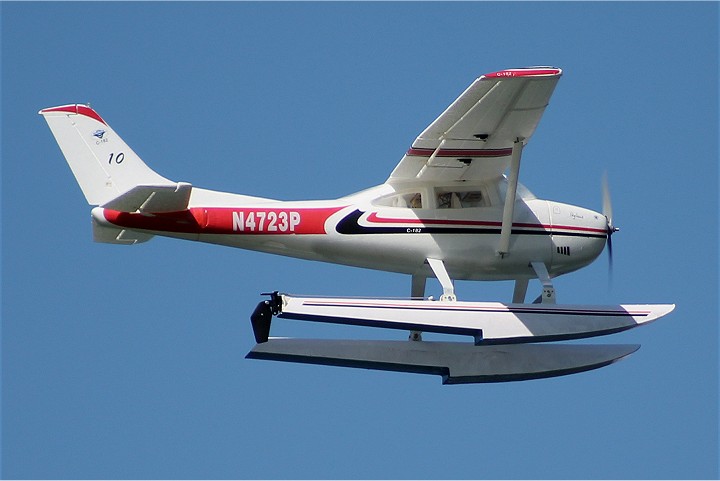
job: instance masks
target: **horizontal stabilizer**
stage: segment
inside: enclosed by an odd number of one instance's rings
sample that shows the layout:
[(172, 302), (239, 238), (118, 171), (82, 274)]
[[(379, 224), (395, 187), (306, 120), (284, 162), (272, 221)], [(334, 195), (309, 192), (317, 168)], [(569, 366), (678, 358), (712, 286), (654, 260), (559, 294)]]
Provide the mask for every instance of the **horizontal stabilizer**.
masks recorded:
[(477, 344), (500, 344), (557, 341), (593, 337), (624, 331), (653, 321), (669, 313), (674, 309), (675, 305), (617, 305), (613, 306), (526, 304), (506, 304), (494, 302), (477, 302), (343, 298), (323, 298), (301, 297), (283, 294), (275, 296), (280, 318), (384, 328), (472, 336)]
[(188, 183), (180, 182), (167, 185), (141, 185), (134, 187), (127, 192), (117, 197), (102, 205), (103, 208), (124, 212), (158, 213), (175, 212), (183, 211), (187, 209), (192, 189), (192, 185)]
[(247, 354), (246, 358), (392, 371), (439, 375), (443, 377), (443, 384), (485, 383), (528, 380), (572, 374), (606, 366), (636, 351), (640, 345), (580, 345), (536, 344), (488, 346), (475, 346), (469, 343), (393, 341), (293, 339), (270, 338), (267, 342), (257, 345)]
[(93, 241), (100, 243), (105, 243), (129, 245), (148, 241), (154, 237), (153, 235), (135, 231), (128, 230), (116, 227), (100, 225), (94, 217), (92, 218), (93, 232)]

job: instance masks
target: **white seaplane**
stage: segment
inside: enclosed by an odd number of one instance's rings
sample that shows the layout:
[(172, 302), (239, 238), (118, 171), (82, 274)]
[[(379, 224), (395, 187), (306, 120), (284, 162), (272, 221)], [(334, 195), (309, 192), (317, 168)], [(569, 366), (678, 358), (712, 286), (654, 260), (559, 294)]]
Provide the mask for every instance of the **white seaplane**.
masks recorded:
[[(446, 383), (497, 382), (563, 375), (605, 366), (637, 350), (639, 345), (541, 344), (611, 334), (650, 322), (671, 312), (675, 305), (628, 305), (598, 306), (557, 304), (552, 279), (593, 263), (607, 245), (611, 256), (611, 237), (614, 231), (609, 195), (605, 186), (603, 213), (553, 201), (538, 199), (518, 181), (522, 150), (534, 132), (562, 72), (553, 66), (502, 70), (479, 77), (417, 137), (384, 184), (339, 199), (287, 202), (203, 189), (170, 180), (151, 170), (91, 107), (76, 103), (41, 110), (89, 204), (95, 242), (134, 244), (144, 242), (156, 235), (217, 244), (306, 259), (411, 275), (410, 299), (381, 299), (303, 297), (274, 292), (257, 306), (251, 318), (257, 344), (246, 357), (252, 358), (436, 374)], [(409, 340), (390, 341), (270, 338), (271, 317), (409, 330)], [(512, 303), (457, 301), (452, 280), (515, 280)], [(422, 332), (471, 336), (472, 342), (422, 341)], [(444, 291), (438, 300), (425, 297), (426, 279), (436, 276)], [(540, 279), (543, 291), (534, 303), (524, 303), (530, 279)]]

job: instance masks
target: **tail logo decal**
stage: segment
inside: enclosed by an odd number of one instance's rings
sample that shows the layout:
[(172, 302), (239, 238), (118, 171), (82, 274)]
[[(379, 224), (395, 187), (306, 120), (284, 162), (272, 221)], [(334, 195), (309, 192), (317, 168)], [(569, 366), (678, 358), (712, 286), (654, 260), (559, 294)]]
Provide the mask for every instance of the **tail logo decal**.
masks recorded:
[(99, 129), (92, 132), (92, 136), (96, 138), (95, 145), (99, 145), (104, 143), (108, 143), (109, 139), (105, 137), (106, 131), (102, 129)]

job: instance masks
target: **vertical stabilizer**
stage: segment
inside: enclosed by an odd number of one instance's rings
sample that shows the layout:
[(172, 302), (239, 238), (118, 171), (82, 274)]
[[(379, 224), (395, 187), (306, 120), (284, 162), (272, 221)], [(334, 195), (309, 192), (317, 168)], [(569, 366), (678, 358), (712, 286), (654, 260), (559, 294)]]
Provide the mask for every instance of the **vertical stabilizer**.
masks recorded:
[(148, 167), (137, 155), (94, 110), (87, 106), (78, 104), (73, 104), (44, 109), (39, 112), (46, 120), (89, 204), (94, 205), (101, 205), (125, 193), (137, 185), (175, 186), (175, 183), (161, 176)]

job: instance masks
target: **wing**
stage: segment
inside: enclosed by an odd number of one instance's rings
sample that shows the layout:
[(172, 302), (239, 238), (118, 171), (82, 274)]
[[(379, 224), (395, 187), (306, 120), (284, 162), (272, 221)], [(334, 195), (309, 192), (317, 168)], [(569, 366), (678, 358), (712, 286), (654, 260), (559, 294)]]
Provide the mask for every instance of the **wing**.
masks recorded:
[(390, 176), (387, 183), (396, 183), (415, 180), (437, 182), (464, 180), (482, 181), (497, 178), (507, 169), (511, 156), (513, 143), (519, 138), (526, 144), (535, 130), (562, 73), (561, 69), (550, 67), (532, 67), (528, 68), (505, 70), (484, 75), (475, 80), (443, 113), (420, 134)]

